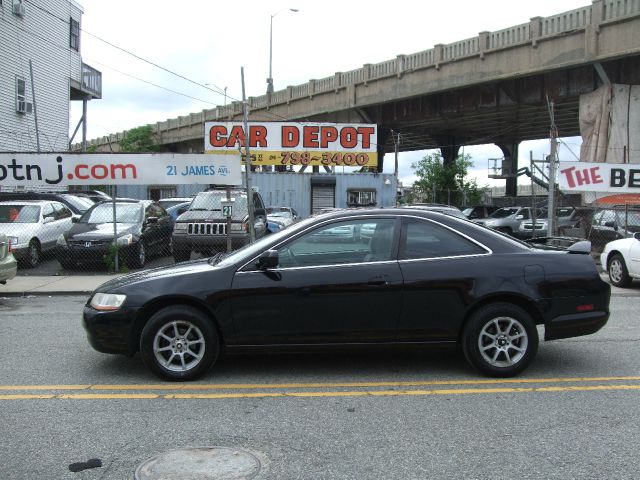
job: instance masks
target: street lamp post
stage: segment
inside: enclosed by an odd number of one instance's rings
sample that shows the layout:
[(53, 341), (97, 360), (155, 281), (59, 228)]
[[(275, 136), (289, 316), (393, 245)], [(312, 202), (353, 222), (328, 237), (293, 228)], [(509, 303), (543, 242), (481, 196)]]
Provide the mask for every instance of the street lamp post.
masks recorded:
[[(272, 74), (272, 55), (273, 47), (272, 49), (273, 29), (273, 18), (285, 9), (282, 9), (275, 13), (270, 16), (270, 28), (269, 51), (269, 75), (267, 79), (267, 95), (270, 97), (274, 90)], [(298, 12), (298, 9), (289, 8), (288, 10), (292, 12)]]

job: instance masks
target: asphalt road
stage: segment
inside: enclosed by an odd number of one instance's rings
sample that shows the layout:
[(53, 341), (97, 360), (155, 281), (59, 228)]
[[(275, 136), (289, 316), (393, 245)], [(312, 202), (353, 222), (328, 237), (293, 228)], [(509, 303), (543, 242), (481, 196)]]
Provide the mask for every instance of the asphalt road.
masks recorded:
[[(250, 453), (260, 464), (257, 479), (639, 479), (640, 403), (639, 297), (612, 297), (612, 316), (607, 326), (595, 335), (541, 344), (537, 359), (525, 373), (514, 380), (489, 380), (474, 373), (456, 351), (404, 352), (223, 357), (209, 374), (197, 382), (185, 384), (162, 383), (145, 370), (138, 355), (132, 358), (100, 354), (89, 347), (80, 324), (80, 313), (86, 297), (0, 297), (0, 342), (2, 379), (0, 389), (0, 477), (4, 479), (132, 479), (137, 466), (154, 455), (185, 447), (225, 447)], [(102, 466), (72, 474), (69, 464), (100, 458)], [(177, 478), (205, 478), (183, 474)]]

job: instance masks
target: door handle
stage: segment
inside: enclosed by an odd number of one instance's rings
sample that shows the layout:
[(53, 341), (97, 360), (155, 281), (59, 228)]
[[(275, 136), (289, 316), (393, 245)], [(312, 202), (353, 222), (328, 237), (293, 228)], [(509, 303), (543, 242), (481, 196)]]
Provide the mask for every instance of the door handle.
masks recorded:
[(388, 284), (387, 280), (383, 277), (379, 276), (381, 277), (375, 277), (371, 279), (368, 281), (368, 285), (373, 286), (384, 286), (388, 285)]

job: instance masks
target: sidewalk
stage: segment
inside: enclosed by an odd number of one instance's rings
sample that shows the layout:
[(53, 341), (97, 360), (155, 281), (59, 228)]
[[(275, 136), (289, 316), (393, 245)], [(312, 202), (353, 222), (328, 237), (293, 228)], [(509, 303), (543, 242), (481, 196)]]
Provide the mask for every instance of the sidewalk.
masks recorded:
[(0, 285), (0, 297), (5, 296), (51, 295), (81, 295), (88, 294), (93, 291), (96, 287), (109, 280), (117, 277), (119, 275), (99, 275), (45, 276), (18, 276), (10, 280), (4, 285)]

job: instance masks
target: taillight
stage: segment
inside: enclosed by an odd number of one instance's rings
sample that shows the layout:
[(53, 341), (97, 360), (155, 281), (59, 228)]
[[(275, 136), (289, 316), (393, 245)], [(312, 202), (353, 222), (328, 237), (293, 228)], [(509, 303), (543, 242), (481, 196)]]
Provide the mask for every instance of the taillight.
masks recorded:
[(584, 305), (580, 305), (576, 307), (576, 310), (579, 312), (593, 311), (594, 309), (594, 305), (592, 304), (586, 304)]

